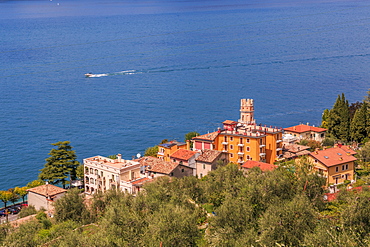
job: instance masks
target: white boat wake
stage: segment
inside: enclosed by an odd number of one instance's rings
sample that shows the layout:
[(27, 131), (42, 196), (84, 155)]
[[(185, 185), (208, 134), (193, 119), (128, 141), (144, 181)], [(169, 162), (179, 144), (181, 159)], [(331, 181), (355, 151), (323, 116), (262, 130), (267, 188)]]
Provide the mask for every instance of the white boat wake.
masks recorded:
[(98, 74), (88, 73), (85, 74), (85, 77), (101, 77), (117, 75), (124, 75), (137, 74), (142, 72), (138, 72), (135, 70), (126, 70), (124, 71), (123, 71), (111, 73)]

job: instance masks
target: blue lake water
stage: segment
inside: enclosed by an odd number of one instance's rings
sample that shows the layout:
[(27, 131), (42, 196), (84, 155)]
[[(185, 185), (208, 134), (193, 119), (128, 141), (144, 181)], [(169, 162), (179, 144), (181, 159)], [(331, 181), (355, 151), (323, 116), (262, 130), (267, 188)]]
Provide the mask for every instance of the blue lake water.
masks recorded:
[[(292, 1), (286, 0), (232, 1), (88, 1), (54, 0), (50, 1), (0, 1), (0, 190), (23, 185), (36, 178), (54, 142), (69, 140), (80, 159), (97, 155), (110, 155), (120, 153), (127, 159), (166, 138), (183, 140), (185, 134), (191, 131), (202, 133), (216, 130), (225, 119), (235, 120), (239, 118), (240, 98), (254, 98), (257, 122), (286, 128), (301, 123), (320, 124), (322, 110), (332, 107), (338, 94), (344, 92), (349, 102), (361, 101), (369, 88), (370, 36), (370, 4), (366, 1)], [(95, 78), (85, 78), (84, 73), (102, 74)]]

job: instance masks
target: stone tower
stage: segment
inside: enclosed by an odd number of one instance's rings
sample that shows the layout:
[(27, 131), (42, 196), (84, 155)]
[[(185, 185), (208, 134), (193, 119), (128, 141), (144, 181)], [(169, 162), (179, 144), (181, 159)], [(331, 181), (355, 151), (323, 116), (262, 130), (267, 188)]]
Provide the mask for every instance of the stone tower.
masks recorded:
[(240, 117), (239, 122), (247, 124), (254, 124), (254, 106), (253, 99), (241, 99), (240, 113)]

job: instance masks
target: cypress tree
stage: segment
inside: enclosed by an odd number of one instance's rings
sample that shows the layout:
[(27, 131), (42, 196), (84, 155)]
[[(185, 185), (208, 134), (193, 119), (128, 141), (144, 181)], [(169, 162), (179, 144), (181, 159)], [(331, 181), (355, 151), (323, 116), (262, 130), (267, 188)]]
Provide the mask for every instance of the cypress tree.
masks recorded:
[(328, 122), (330, 114), (330, 113), (329, 109), (325, 109), (322, 115), (322, 119), (321, 126), (323, 128), (328, 129)]
[(344, 94), (342, 92), (342, 96), (338, 95), (337, 99), (332, 109), (330, 110), (327, 124), (328, 130), (328, 132), (333, 138), (347, 142), (349, 139), (350, 118), (349, 113), (349, 106), (348, 102), (345, 98)]
[(358, 142), (362, 142), (367, 136), (367, 115), (368, 107), (366, 102), (364, 102), (361, 107), (355, 113), (353, 118), (351, 122), (350, 131), (351, 140)]

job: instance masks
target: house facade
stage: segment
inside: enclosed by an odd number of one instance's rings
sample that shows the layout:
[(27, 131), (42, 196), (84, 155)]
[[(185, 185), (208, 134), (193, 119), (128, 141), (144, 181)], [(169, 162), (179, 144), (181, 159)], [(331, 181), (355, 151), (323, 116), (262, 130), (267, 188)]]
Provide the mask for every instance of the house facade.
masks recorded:
[(135, 161), (122, 159), (121, 155), (117, 154), (117, 159), (111, 159), (106, 157), (100, 156), (96, 156), (89, 158), (84, 159), (84, 173), (85, 189), (85, 193), (92, 194), (98, 191), (104, 192), (110, 189), (117, 189), (119, 188), (132, 194), (133, 190), (131, 183), (136, 180), (143, 177), (140, 172), (140, 163)]
[(340, 145), (335, 147), (323, 150), (319, 150), (314, 152), (311, 152), (308, 156), (311, 162), (314, 166), (314, 169), (324, 176), (327, 181), (327, 186), (335, 186), (343, 183), (347, 180), (353, 182), (355, 181), (354, 173), (355, 169), (355, 163), (356, 159), (353, 155), (357, 153), (348, 146), (342, 146)]
[(179, 149), (186, 149), (190, 150), (190, 145), (189, 143), (179, 142), (175, 140), (169, 142), (161, 144), (158, 145), (158, 150), (157, 157), (165, 161), (171, 161), (171, 160), (170, 156)]
[(57, 201), (60, 198), (64, 196), (67, 191), (67, 190), (64, 189), (50, 184), (47, 184), (43, 185), (28, 189), (28, 196), (27, 194), (28, 205), (30, 205), (34, 206), (36, 210), (44, 209), (48, 211), (53, 209), (53, 202)]
[(162, 176), (176, 177), (179, 178), (187, 176), (192, 176), (193, 174), (193, 168), (175, 162), (162, 160), (162, 159), (149, 156), (146, 156), (139, 159), (138, 160), (142, 168), (142, 172), (144, 172), (146, 177), (152, 178), (156, 178)]
[(199, 152), (183, 149), (179, 149), (170, 155), (171, 161), (192, 168), (194, 177), (196, 174), (196, 159), (200, 154)]
[(204, 150), (207, 149), (220, 151), (227, 154), (230, 162), (241, 164), (248, 160), (253, 160), (270, 163), (271, 164), (282, 156), (282, 135), (283, 129), (277, 127), (257, 125), (254, 116), (254, 101), (251, 99), (241, 99), (240, 116), (239, 122), (229, 120), (223, 121), (223, 127), (214, 132), (192, 138), (194, 151)]
[(220, 151), (206, 149), (201, 151), (199, 156), (196, 159), (196, 177), (201, 178), (209, 173), (209, 172), (217, 169), (219, 164), (224, 165), (228, 164), (228, 158), (227, 154)]
[(309, 140), (313, 140), (321, 142), (325, 139), (327, 129), (322, 128), (318, 127), (301, 124), (300, 125), (292, 126), (293, 127), (284, 128), (284, 133), (288, 135), (290, 134), (292, 136), (298, 139), (297, 140), (297, 141), (304, 140), (302, 139)]

